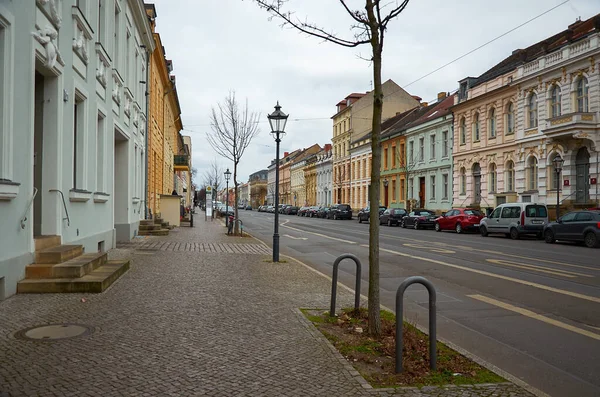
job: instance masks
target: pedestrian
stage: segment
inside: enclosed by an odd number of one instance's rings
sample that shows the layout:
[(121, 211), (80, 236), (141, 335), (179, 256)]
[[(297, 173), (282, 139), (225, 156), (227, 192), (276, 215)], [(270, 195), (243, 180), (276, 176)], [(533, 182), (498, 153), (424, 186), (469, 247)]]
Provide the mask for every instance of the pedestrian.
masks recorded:
[(228, 218), (228, 229), (227, 234), (229, 235), (233, 233), (234, 217), (235, 216), (231, 215)]

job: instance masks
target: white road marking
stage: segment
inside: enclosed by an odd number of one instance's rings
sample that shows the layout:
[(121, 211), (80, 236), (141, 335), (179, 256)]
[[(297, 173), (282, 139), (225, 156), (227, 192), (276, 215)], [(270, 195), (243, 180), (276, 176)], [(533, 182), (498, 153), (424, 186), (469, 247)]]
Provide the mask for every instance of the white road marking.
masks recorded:
[(292, 239), (299, 240), (308, 240), (308, 238), (306, 237), (296, 237), (286, 234), (284, 236)]
[(512, 305), (481, 295), (466, 295), (469, 297), (489, 304), (495, 306), (541, 321), (554, 326), (561, 328), (589, 337), (593, 339), (600, 340), (600, 335), (574, 326), (562, 322), (542, 315), (529, 310)]

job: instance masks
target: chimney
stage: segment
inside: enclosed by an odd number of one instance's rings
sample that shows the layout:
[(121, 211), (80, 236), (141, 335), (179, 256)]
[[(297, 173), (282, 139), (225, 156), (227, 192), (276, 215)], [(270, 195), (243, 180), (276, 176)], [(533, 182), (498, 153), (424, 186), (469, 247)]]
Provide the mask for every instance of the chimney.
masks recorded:
[(515, 49), (517, 50), (513, 50), (512, 55), (514, 55), (522, 51), (522, 49)]
[(575, 30), (573, 29), (581, 24), (582, 24), (581, 17), (577, 17), (576, 21), (573, 23), (569, 25), (568, 24), (568, 29), (571, 30)]
[(427, 107), (428, 106), (428, 102), (421, 102), (421, 104), (419, 104), (423, 107)]
[(284, 158), (288, 156), (289, 154), (289, 152), (284, 152), (284, 157), (283, 155)]
[(440, 101), (441, 101), (445, 99), (447, 95), (446, 92), (439, 92), (437, 96), (439, 102)]
[(413, 98), (419, 102), (421, 102), (422, 98), (418, 96), (414, 95), (412, 95), (412, 99)]
[(327, 152), (331, 151), (332, 147), (332, 145), (330, 144), (325, 144), (324, 147), (325, 152)]

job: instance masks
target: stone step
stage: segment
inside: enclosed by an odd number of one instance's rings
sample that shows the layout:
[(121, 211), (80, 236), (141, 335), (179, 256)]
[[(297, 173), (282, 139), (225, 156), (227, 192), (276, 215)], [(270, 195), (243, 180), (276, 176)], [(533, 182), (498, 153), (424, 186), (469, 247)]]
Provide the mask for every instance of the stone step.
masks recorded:
[(164, 222), (162, 218), (155, 218), (154, 221), (155, 224), (159, 224), (159, 225), (163, 223)]
[(150, 224), (148, 225), (142, 224), (139, 225), (139, 230), (141, 231), (145, 231), (161, 229), (161, 225), (155, 224)]
[(35, 244), (35, 251), (39, 251), (61, 245), (61, 237), (54, 235), (44, 235), (42, 236), (38, 236), (34, 238)]
[(107, 253), (96, 253), (84, 254), (72, 259), (59, 264), (41, 264), (35, 263), (26, 267), (26, 279), (63, 278), (79, 278), (91, 272), (95, 269), (103, 265), (107, 262)]
[(154, 230), (140, 230), (137, 235), (144, 236), (168, 236), (169, 234), (169, 230), (167, 229), (158, 229)]
[(55, 247), (47, 248), (36, 252), (36, 256), (35, 261), (36, 264), (56, 264), (61, 263), (81, 255), (83, 254), (83, 245), (61, 245)]
[(154, 220), (152, 219), (147, 219), (147, 220), (145, 219), (140, 221), (140, 225), (154, 225)]
[(90, 273), (78, 278), (46, 279), (26, 279), (19, 282), (17, 288), (17, 293), (100, 293), (105, 290), (130, 268), (130, 261), (109, 261), (97, 268)]

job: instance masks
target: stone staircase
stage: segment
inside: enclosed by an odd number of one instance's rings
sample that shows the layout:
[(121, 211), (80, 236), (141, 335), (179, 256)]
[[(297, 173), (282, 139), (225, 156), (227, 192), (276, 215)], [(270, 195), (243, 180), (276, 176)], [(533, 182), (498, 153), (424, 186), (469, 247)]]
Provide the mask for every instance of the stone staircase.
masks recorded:
[(129, 261), (109, 261), (106, 253), (99, 252), (93, 253), (84, 253), (83, 245), (61, 245), (60, 236), (44, 236), (35, 239), (35, 263), (26, 267), (26, 278), (18, 283), (17, 293), (63, 293), (67, 292), (80, 293), (101, 293), (128, 270), (130, 265)]
[(174, 228), (168, 222), (164, 222), (162, 218), (154, 218), (156, 219), (141, 220), (139, 227), (138, 235), (143, 236), (165, 236), (169, 235), (169, 230), (172, 230)]

